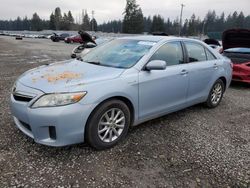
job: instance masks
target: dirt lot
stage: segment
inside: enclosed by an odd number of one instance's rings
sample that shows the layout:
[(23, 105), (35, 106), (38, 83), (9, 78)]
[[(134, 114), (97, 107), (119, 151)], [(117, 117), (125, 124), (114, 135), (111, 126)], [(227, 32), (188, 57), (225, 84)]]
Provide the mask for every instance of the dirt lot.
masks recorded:
[(70, 53), (74, 46), (62, 43), (56, 43), (43, 39), (26, 39), (18, 41), (8, 37), (0, 37), (0, 130), (0, 187), (250, 187), (250, 86), (234, 84), (228, 89), (220, 106), (211, 110), (199, 105), (166, 116), (143, 124), (130, 129), (127, 139), (113, 149), (98, 152), (83, 144), (68, 147), (58, 148), (47, 147), (35, 143), (24, 135), (15, 127), (10, 113), (9, 104), (10, 89), (19, 75), (29, 69), (44, 64), (60, 60), (69, 59)]

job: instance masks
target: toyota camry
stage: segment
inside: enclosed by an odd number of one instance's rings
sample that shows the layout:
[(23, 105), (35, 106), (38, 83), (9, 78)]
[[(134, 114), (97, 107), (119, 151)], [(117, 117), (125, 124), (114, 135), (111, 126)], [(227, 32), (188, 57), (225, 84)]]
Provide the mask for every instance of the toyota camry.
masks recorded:
[(230, 84), (232, 75), (231, 61), (225, 58), (201, 41), (183, 38), (163, 36), (137, 36), (116, 39), (99, 46), (80, 58), (38, 67), (28, 71), (19, 77), (12, 88), (11, 101), (11, 109), (16, 126), (25, 134), (32, 138), (38, 143), (51, 146), (62, 146), (85, 142), (97, 149), (104, 149), (112, 147), (123, 139), (126, 135), (130, 126), (134, 126), (146, 121), (177, 111), (196, 104), (203, 103), (210, 108), (218, 107), (226, 90)]

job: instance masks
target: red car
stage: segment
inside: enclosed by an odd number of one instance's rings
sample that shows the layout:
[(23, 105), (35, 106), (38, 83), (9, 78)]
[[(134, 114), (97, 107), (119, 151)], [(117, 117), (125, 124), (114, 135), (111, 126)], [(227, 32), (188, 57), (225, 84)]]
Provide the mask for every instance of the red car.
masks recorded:
[(233, 81), (237, 81), (246, 83), (250, 83), (250, 30), (244, 29), (232, 29), (224, 32), (222, 38), (223, 50), (222, 54), (227, 57), (231, 59), (233, 63)]
[(74, 36), (73, 36), (65, 38), (64, 42), (65, 41), (67, 43), (83, 43), (83, 41), (80, 35), (76, 35)]

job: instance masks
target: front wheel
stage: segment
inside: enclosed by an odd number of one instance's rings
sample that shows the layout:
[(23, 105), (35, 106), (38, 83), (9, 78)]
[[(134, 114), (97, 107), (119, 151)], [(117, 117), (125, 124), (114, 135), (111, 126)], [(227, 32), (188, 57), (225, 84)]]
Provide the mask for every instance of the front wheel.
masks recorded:
[(92, 113), (88, 122), (86, 126), (85, 132), (85, 136), (87, 141), (90, 145), (96, 149), (100, 150), (109, 148), (114, 146), (126, 136), (131, 120), (130, 110), (125, 103), (119, 100), (112, 100), (106, 102), (102, 104)]
[(225, 86), (222, 80), (220, 79), (216, 81), (213, 86), (210, 92), (207, 100), (205, 104), (206, 104), (206, 106), (210, 108), (214, 108), (218, 106), (220, 103), (223, 97), (223, 95), (225, 90)]

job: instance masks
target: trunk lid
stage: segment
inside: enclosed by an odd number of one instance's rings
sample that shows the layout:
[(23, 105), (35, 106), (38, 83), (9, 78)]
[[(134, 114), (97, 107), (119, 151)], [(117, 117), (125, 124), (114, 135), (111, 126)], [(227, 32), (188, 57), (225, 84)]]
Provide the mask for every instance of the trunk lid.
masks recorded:
[(222, 40), (223, 48), (224, 50), (232, 48), (250, 48), (250, 30), (246, 29), (230, 29), (225, 31), (222, 36)]

